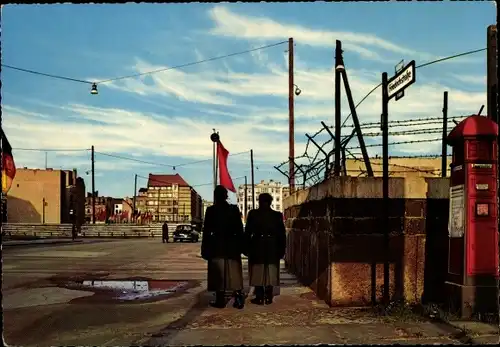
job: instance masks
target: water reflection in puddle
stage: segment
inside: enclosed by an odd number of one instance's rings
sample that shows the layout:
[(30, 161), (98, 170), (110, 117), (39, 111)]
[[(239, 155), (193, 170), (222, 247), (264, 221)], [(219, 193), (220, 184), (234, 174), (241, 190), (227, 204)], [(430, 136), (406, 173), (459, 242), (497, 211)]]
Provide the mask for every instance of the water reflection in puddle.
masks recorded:
[(187, 286), (188, 282), (151, 280), (148, 281), (144, 280), (85, 280), (80, 282), (80, 285), (89, 288), (108, 289), (117, 293), (114, 299), (129, 301), (149, 299), (160, 296), (171, 295), (183, 289)]

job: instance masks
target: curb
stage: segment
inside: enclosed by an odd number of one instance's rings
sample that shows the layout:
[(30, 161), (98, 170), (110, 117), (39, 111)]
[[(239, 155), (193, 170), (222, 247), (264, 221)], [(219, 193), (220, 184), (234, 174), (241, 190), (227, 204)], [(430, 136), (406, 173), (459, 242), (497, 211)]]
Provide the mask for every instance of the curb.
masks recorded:
[(26, 246), (42, 245), (63, 244), (81, 243), (84, 241), (80, 239), (81, 240), (41, 240), (19, 241), (6, 241), (2, 242), (2, 246), (5, 247)]

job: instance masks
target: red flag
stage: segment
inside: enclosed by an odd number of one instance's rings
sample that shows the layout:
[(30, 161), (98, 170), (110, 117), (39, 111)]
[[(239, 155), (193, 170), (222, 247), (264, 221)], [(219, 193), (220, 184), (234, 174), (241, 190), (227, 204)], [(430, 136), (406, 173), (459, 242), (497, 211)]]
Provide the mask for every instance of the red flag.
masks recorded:
[(217, 144), (217, 148), (219, 167), (219, 180), (220, 184), (230, 191), (235, 193), (236, 191), (229, 173), (227, 165), (227, 160), (229, 153), (224, 147), (220, 141)]
[(16, 169), (12, 153), (12, 148), (3, 130), (0, 128), (1, 133), (2, 149), (1, 153), (2, 159), (2, 191), (5, 195), (9, 190), (16, 174)]

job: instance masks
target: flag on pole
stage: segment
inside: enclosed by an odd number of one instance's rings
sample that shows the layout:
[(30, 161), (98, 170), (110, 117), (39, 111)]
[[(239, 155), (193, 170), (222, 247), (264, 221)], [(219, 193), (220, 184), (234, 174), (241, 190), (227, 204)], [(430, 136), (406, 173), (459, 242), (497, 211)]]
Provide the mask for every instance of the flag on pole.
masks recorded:
[(9, 191), (16, 173), (16, 169), (12, 153), (12, 148), (2, 128), (0, 128), (1, 132), (2, 150), (1, 154), (2, 158), (2, 193), (5, 194)]
[(232, 179), (229, 173), (227, 165), (227, 161), (229, 153), (224, 147), (219, 140), (217, 143), (217, 150), (219, 169), (219, 180), (220, 184), (230, 191), (235, 193), (236, 190), (233, 184)]

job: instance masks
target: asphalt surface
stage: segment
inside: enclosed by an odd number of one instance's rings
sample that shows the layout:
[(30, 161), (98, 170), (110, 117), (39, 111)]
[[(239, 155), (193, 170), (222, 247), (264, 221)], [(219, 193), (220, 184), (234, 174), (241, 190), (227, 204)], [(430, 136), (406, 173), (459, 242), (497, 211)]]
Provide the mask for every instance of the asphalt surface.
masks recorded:
[[(175, 345), (306, 344), (329, 343), (391, 343), (412, 344), (447, 343), (458, 344), (462, 342), (455, 333), (429, 322), (388, 322), (365, 309), (347, 308), (330, 308), (309, 290), (301, 285), (282, 268), (281, 293), (271, 306), (257, 306), (250, 303), (242, 310), (234, 309), (230, 304), (223, 311), (208, 306), (213, 295), (206, 292), (206, 264), (200, 257), (200, 243), (175, 243), (164, 244), (158, 239), (142, 240), (122, 240), (98, 242), (83, 242), (71, 244), (33, 247), (11, 247), (3, 249), (3, 290), (4, 338), (8, 345), (38, 346), (61, 345)], [(99, 289), (82, 288), (80, 282), (87, 281), (98, 283), (103, 280), (138, 280), (160, 288), (157, 296), (125, 301), (116, 299), (118, 293)], [(487, 342), (491, 332), (486, 330), (482, 336)]]

